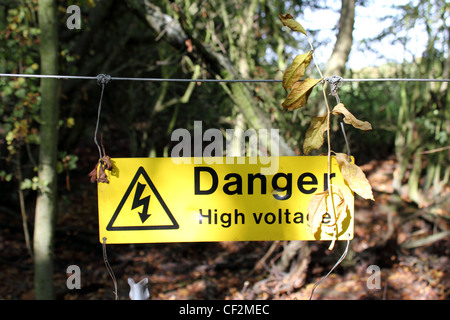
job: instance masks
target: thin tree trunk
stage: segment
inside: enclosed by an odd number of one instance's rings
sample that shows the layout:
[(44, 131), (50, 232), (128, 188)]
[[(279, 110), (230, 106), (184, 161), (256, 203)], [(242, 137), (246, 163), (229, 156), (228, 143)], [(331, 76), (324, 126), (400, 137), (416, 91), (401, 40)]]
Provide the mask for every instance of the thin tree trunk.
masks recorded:
[[(56, 167), (58, 134), (57, 133), (59, 89), (58, 79), (41, 79), (41, 115), (40, 137), (41, 136), (38, 174), (39, 180), (39, 186), (36, 207), (34, 236), (35, 280), (35, 299), (54, 299), (53, 276), (53, 240), (56, 211), (57, 178)], [(58, 74), (58, 42), (56, 14), (56, 2), (51, 0), (39, 0), (39, 25), (41, 30), (40, 43), (41, 69), (42, 74)]]
[(348, 59), (351, 49), (353, 41), (352, 33), (353, 33), (355, 17), (355, 0), (342, 0), (342, 4), (338, 26), (338, 32), (336, 42), (331, 56), (328, 62), (327, 67), (325, 73), (325, 77), (335, 75), (339, 76), (343, 76), (345, 69), (345, 65)]
[[(345, 71), (345, 66), (350, 53), (353, 41), (352, 33), (353, 33), (355, 17), (355, 4), (356, 0), (342, 0), (342, 4), (340, 14), (340, 18), (338, 24), (338, 32), (334, 48), (324, 73), (324, 77), (337, 76), (343, 76)], [(321, 104), (319, 108), (319, 114), (323, 114), (326, 112), (326, 108), (325, 104)], [(332, 106), (334, 102), (334, 98), (330, 97)]]

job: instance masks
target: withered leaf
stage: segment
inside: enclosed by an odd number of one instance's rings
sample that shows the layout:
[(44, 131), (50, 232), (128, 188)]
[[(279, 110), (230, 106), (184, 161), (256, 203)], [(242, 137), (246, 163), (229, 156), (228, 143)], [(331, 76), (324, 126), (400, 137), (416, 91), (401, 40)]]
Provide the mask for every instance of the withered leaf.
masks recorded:
[(109, 183), (109, 181), (106, 174), (104, 167), (101, 165), (99, 168), (98, 179), (97, 177), (97, 182), (105, 183)]
[(321, 79), (312, 79), (308, 78), (303, 81), (295, 82), (291, 90), (285, 100), (282, 104), (283, 108), (291, 111), (302, 107), (306, 104), (310, 94), (311, 94), (313, 87), (323, 80)]
[(317, 233), (322, 223), (323, 217), (327, 212), (327, 204), (326, 199), (328, 196), (328, 191), (324, 191), (326, 192), (317, 193), (312, 196), (308, 205), (308, 223), (311, 231), (313, 235)]
[[(335, 186), (332, 189), (332, 201), (330, 198), (330, 192), (329, 190), (313, 195), (308, 206), (308, 223), (312, 234), (320, 240), (320, 235), (316, 234), (321, 228), (321, 234), (324, 233), (332, 234), (336, 235), (342, 228), (343, 222), (347, 215), (348, 207), (345, 197), (341, 189)], [(329, 212), (330, 218), (329, 223), (323, 224), (323, 216)], [(334, 239), (333, 242), (330, 246), (330, 251), (334, 244)]]
[(102, 157), (103, 165), (106, 170), (112, 170), (112, 165), (111, 158), (108, 156), (106, 155)]
[(99, 163), (97, 163), (95, 167), (88, 175), (90, 178), (91, 183), (97, 182), (108, 183), (109, 183), (105, 170), (112, 170), (113, 167), (111, 159), (109, 156), (105, 155)]
[(327, 115), (324, 116), (314, 117), (311, 121), (310, 127), (305, 134), (305, 138), (303, 146), (303, 151), (306, 156), (311, 150), (318, 149), (323, 145), (324, 141), (324, 133), (327, 129)]
[[(347, 209), (348, 211), (348, 204), (342, 191), (339, 187), (335, 186), (332, 187), (333, 193), (333, 197), (335, 209), (336, 217), (336, 221), (332, 225), (336, 225), (339, 230), (342, 229), (342, 225), (344, 218), (345, 220)], [(330, 210), (331, 211), (332, 207)]]
[(91, 183), (94, 183), (97, 179), (97, 172), (98, 162), (95, 167), (88, 175), (90, 178)]
[(312, 59), (312, 49), (306, 53), (301, 55), (297, 55), (294, 59), (292, 65), (287, 68), (283, 76), (283, 86), (285, 90), (291, 89), (293, 85), (302, 78), (304, 74), (306, 69), (309, 65)]
[(354, 164), (349, 162), (348, 156), (343, 153), (336, 153), (335, 157), (338, 163), (342, 176), (349, 186), (354, 192), (358, 194), (362, 197), (366, 199), (374, 200), (373, 195), (372, 189), (370, 184), (361, 168)]
[(339, 103), (339, 104), (335, 106), (331, 112), (335, 115), (341, 114), (344, 115), (344, 121), (346, 124), (350, 124), (354, 127), (365, 131), (372, 130), (372, 127), (370, 123), (366, 121), (362, 121), (357, 119), (352, 113), (350, 113), (342, 103)]
[(279, 17), (283, 24), (284, 25), (290, 28), (291, 30), (300, 32), (306, 35), (307, 35), (306, 31), (301, 24), (296, 21), (293, 17), (293, 16), (288, 13), (289, 14), (284, 14), (286, 15), (279, 14)]

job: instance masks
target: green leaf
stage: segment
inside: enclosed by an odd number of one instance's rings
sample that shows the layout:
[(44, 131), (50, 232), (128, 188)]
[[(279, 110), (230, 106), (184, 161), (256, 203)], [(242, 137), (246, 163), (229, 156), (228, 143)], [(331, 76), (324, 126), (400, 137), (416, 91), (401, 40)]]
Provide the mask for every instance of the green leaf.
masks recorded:
[(15, 93), (15, 96), (21, 99), (24, 99), (26, 96), (26, 90), (23, 88), (18, 89)]
[(72, 117), (70, 117), (66, 119), (66, 124), (68, 128), (72, 128), (75, 124), (75, 119)]
[(300, 32), (306, 35), (307, 35), (306, 31), (301, 24), (296, 21), (295, 20), (290, 14), (285, 14), (284, 16), (281, 14), (279, 14), (279, 17), (283, 24), (284, 25), (290, 28), (291, 30)]
[(56, 170), (58, 174), (61, 174), (64, 170), (64, 168), (62, 162), (58, 161), (56, 164)]
[(291, 111), (299, 108), (304, 106), (307, 102), (308, 98), (312, 91), (313, 87), (323, 80), (321, 79), (312, 79), (308, 78), (303, 81), (299, 82), (295, 82), (291, 90), (285, 100), (282, 104), (283, 108)]
[(21, 190), (29, 189), (36, 190), (37, 190), (38, 185), (39, 181), (38, 177), (34, 176), (36, 177), (31, 178), (33, 179), (26, 178), (21, 182), (20, 186)]
[(11, 173), (7, 173), (7, 172), (3, 170), (1, 171), (0, 172), (0, 181), (5, 181), (10, 182), (12, 179), (13, 178), (13, 174)]
[(306, 156), (311, 150), (318, 149), (323, 145), (324, 141), (324, 133), (327, 129), (327, 115), (323, 116), (315, 117), (311, 120), (310, 128), (306, 131), (305, 140), (303, 146), (303, 151)]
[(13, 88), (9, 86), (8, 87), (7, 85), (3, 87), (3, 94), (4, 96), (8, 96), (12, 94), (13, 92)]
[(79, 158), (77, 157), (79, 156), (74, 155), (70, 155), (70, 159), (68, 163), (68, 168), (69, 170), (73, 170), (77, 168), (77, 165), (76, 164)]
[(291, 88), (294, 84), (302, 78), (304, 74), (306, 69), (309, 65), (311, 61), (312, 57), (312, 50), (304, 54), (296, 56), (291, 66), (287, 68), (284, 74), (283, 79), (283, 87), (287, 90)]

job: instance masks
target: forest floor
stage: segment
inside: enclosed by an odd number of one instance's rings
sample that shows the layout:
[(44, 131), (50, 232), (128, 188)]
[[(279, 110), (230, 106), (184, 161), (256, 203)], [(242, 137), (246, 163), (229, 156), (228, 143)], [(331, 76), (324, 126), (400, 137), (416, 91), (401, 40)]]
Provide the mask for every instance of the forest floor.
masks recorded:
[[(355, 196), (355, 235), (346, 258), (314, 292), (314, 299), (450, 299), (450, 242), (449, 237), (436, 241), (431, 236), (450, 230), (450, 190), (445, 190), (435, 204), (419, 208), (395, 195), (390, 187), (395, 163), (394, 159), (372, 161), (362, 166), (373, 187), (376, 202), (368, 201)], [(307, 242), (310, 253), (308, 264), (292, 264), (291, 269), (285, 272), (277, 272), (275, 266), (286, 243), (280, 242), (215, 242), (211, 243), (182, 243), (126, 245), (110, 245), (106, 247), (109, 262), (117, 278), (119, 299), (128, 299), (128, 276), (138, 280), (148, 276), (151, 299), (309, 299), (313, 287), (334, 265), (345, 249), (345, 242), (339, 242), (333, 251), (327, 250), (329, 242)], [(101, 245), (98, 240), (97, 196), (95, 184), (90, 184), (86, 175), (71, 180), (71, 191), (62, 191), (55, 240), (55, 258), (54, 281), (57, 299), (114, 299), (113, 283), (105, 267)], [(0, 299), (33, 299), (33, 265), (25, 245), (20, 213), (0, 206)], [(81, 272), (81, 290), (69, 290), (66, 285), (67, 277), (66, 270), (69, 265), (79, 265)], [(370, 265), (377, 265), (381, 270), (379, 286), (375, 275), (366, 268)], [(32, 205), (28, 203), (28, 210), (32, 212)]]

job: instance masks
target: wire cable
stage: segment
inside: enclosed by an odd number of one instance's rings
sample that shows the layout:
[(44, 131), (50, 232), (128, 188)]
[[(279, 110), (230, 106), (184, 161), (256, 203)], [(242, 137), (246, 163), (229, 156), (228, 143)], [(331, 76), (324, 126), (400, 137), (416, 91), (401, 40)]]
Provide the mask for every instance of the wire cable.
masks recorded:
[(309, 300), (312, 300), (315, 289), (326, 279), (328, 278), (328, 277), (332, 272), (345, 258), (348, 252), (350, 241), (350, 236), (351, 235), (347, 234), (347, 242), (346, 247), (341, 257), (340, 258), (324, 277), (314, 284)]
[(106, 246), (106, 242), (107, 238), (105, 237), (103, 237), (102, 246), (103, 257), (106, 268), (113, 282), (114, 287), (114, 291), (113, 291), (115, 298), (115, 300), (119, 300), (117, 286), (117, 281), (111, 266), (110, 265), (107, 257)]
[[(279, 83), (283, 81), (280, 79), (181, 79), (159, 78), (151, 78), (117, 77), (110, 76), (109, 81), (138, 81), (161, 82), (195, 82), (228, 83), (244, 82), (245, 83)], [(340, 78), (342, 82), (450, 82), (450, 79), (431, 79), (409, 78), (387, 78), (347, 79)], [(16, 74), (0, 73), (0, 77), (12, 77), (35, 78), (52, 78), (64, 80), (78, 79), (83, 80), (97, 80), (99, 76), (83, 76), (61, 75), (47, 75), (25, 74)]]
[(99, 144), (97, 140), (98, 130), (100, 120), (101, 110), (103, 97), (105, 85), (109, 83), (111, 81), (111, 77), (108, 75), (102, 74), (100, 74), (96, 77), (98, 85), (101, 86), (101, 92), (99, 104), (98, 108), (97, 119), (96, 125), (94, 133), (94, 141), (96, 145), (98, 148), (100, 161), (102, 161), (103, 155), (102, 156), (102, 151)]

